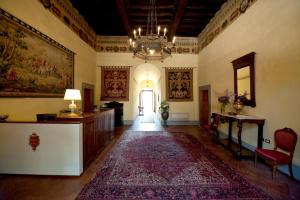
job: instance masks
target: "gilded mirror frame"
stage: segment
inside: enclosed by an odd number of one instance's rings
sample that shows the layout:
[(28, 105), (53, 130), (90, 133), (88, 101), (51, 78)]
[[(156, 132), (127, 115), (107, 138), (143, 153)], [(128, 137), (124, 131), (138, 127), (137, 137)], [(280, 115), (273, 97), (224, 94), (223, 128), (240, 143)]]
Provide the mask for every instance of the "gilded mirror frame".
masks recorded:
[(256, 106), (255, 93), (255, 75), (254, 66), (255, 56), (255, 52), (251, 52), (251, 53), (245, 55), (239, 58), (232, 61), (232, 63), (234, 71), (234, 93), (238, 95), (238, 80), (237, 75), (238, 75), (237, 71), (242, 68), (247, 67), (249, 66), (250, 70), (250, 98), (249, 100), (247, 96), (247, 100), (244, 101), (244, 105), (254, 107)]

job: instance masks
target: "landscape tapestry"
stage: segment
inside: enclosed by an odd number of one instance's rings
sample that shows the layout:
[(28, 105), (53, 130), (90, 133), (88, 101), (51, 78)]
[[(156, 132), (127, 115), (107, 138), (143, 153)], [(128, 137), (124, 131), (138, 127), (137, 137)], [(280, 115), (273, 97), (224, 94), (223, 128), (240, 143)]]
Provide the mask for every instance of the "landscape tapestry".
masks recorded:
[(29, 25), (13, 16), (0, 8), (0, 97), (63, 97), (66, 88), (73, 88), (74, 53), (44, 34), (35, 29)]
[(193, 99), (193, 69), (191, 68), (166, 68), (166, 85), (167, 97), (167, 101), (178, 101), (176, 102), (183, 101), (192, 101)]
[(128, 67), (102, 67), (101, 70), (102, 77), (101, 80), (101, 100), (109, 100), (128, 101), (129, 99), (129, 74), (130, 68)]

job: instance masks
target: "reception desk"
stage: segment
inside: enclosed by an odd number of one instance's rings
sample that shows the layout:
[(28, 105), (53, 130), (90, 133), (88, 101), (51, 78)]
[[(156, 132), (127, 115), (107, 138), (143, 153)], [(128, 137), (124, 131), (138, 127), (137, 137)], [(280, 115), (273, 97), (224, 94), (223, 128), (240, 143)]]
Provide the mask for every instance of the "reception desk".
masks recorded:
[(43, 175), (62, 175), (79, 176), (109, 142), (113, 136), (114, 126), (114, 109), (93, 113), (88, 113), (76, 118), (60, 117), (56, 121), (42, 122), (0, 122), (0, 173), (5, 174), (20, 174)]

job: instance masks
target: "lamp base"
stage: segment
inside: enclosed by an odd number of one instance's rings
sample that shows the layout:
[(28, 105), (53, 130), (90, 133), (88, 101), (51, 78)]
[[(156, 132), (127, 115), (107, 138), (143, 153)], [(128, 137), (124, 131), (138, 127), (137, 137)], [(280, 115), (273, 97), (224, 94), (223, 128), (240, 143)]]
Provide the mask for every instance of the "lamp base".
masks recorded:
[(73, 112), (70, 113), (68, 113), (67, 116), (70, 117), (79, 117), (81, 115)]

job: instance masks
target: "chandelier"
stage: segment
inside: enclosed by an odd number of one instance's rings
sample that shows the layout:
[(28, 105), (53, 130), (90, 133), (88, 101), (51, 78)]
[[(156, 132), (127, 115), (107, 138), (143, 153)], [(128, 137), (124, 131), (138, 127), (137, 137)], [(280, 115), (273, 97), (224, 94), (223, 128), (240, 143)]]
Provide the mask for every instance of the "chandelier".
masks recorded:
[(150, 0), (149, 4), (147, 22), (147, 28), (146, 33), (143, 37), (142, 33), (142, 29), (139, 27), (137, 30), (133, 29), (133, 36), (135, 37), (129, 39), (129, 46), (130, 44), (129, 50), (133, 52), (134, 57), (142, 58), (146, 62), (149, 60), (159, 60), (163, 62), (165, 58), (171, 56), (172, 48), (175, 48), (175, 42), (176, 38), (175, 35), (170, 43), (166, 35), (167, 31), (166, 26), (163, 30), (163, 33), (161, 33), (161, 27), (157, 25), (157, 18), (155, 0)]

